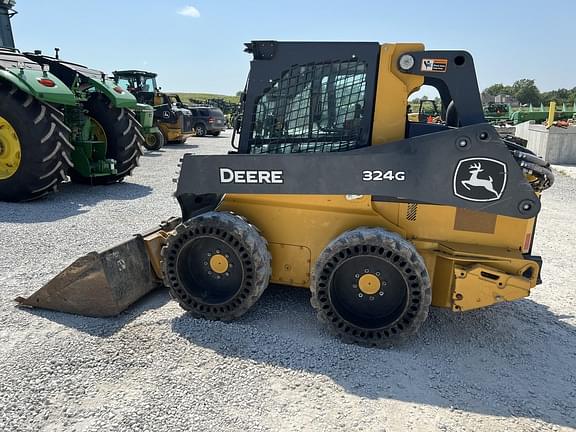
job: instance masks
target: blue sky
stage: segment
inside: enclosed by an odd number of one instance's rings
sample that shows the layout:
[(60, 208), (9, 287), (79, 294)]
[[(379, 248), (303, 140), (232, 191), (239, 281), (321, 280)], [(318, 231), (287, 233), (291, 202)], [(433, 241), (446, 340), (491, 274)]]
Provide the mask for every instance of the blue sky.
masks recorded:
[[(510, 83), (521, 78), (533, 78), (542, 91), (563, 87), (576, 87), (576, 37), (574, 15), (553, 6), (547, 11), (547, 3), (525, 0), (521, 2), (488, 0), (481, 1), (461, 0), (414, 0), (405, 2), (320, 0), (251, 1), (179, 0), (17, 0), (18, 14), (13, 20), (16, 43), (21, 50), (41, 49), (51, 55), (55, 46), (60, 47), (63, 58), (107, 71), (123, 68), (141, 68), (155, 71), (164, 90), (232, 94), (243, 88), (251, 57), (243, 52), (243, 43), (255, 39), (300, 40), (336, 40), (394, 42), (425, 42), (427, 49), (465, 49), (473, 53), (481, 89), (496, 82)], [(187, 16), (177, 13), (190, 6)]]

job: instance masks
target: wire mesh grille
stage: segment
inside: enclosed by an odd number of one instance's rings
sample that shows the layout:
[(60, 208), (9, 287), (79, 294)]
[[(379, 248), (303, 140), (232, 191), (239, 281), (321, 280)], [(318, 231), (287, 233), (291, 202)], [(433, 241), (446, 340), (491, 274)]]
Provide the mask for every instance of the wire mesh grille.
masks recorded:
[(284, 72), (281, 77), (258, 100), (255, 112), (250, 141), (250, 153), (287, 153), (344, 151), (357, 148), (363, 144), (360, 139), (362, 135), (366, 90), (366, 63), (359, 61), (345, 61), (317, 64), (297, 65)]

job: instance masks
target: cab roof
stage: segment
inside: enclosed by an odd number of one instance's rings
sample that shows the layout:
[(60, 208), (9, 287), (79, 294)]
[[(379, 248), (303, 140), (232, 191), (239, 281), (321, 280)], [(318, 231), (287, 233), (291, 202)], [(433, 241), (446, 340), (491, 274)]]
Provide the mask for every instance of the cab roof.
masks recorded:
[(118, 71), (114, 71), (113, 74), (115, 76), (119, 75), (126, 76), (130, 75), (131, 76), (141, 76), (154, 78), (158, 75), (157, 74), (152, 72), (139, 70), (120, 70)]

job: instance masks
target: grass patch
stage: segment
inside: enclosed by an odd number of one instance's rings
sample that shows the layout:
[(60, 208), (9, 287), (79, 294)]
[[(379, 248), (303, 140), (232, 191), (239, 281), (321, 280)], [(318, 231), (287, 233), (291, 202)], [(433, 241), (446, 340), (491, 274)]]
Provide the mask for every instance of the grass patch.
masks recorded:
[(190, 102), (190, 99), (202, 100), (215, 99), (222, 99), (230, 103), (239, 103), (239, 96), (232, 96), (216, 94), (206, 93), (188, 93), (174, 92), (179, 95), (180, 99), (185, 103)]

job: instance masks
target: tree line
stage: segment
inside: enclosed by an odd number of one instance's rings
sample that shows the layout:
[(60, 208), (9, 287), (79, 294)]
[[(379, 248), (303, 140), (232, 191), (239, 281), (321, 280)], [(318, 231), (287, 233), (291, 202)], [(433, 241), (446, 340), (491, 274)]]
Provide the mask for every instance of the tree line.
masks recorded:
[(501, 83), (492, 85), (484, 90), (485, 93), (494, 96), (502, 94), (510, 95), (516, 98), (520, 104), (527, 104), (538, 105), (542, 104), (546, 105), (553, 100), (558, 104), (573, 105), (576, 99), (576, 87), (570, 89), (562, 88), (546, 92), (541, 92), (536, 85), (534, 79), (521, 79), (510, 85), (506, 85)]

